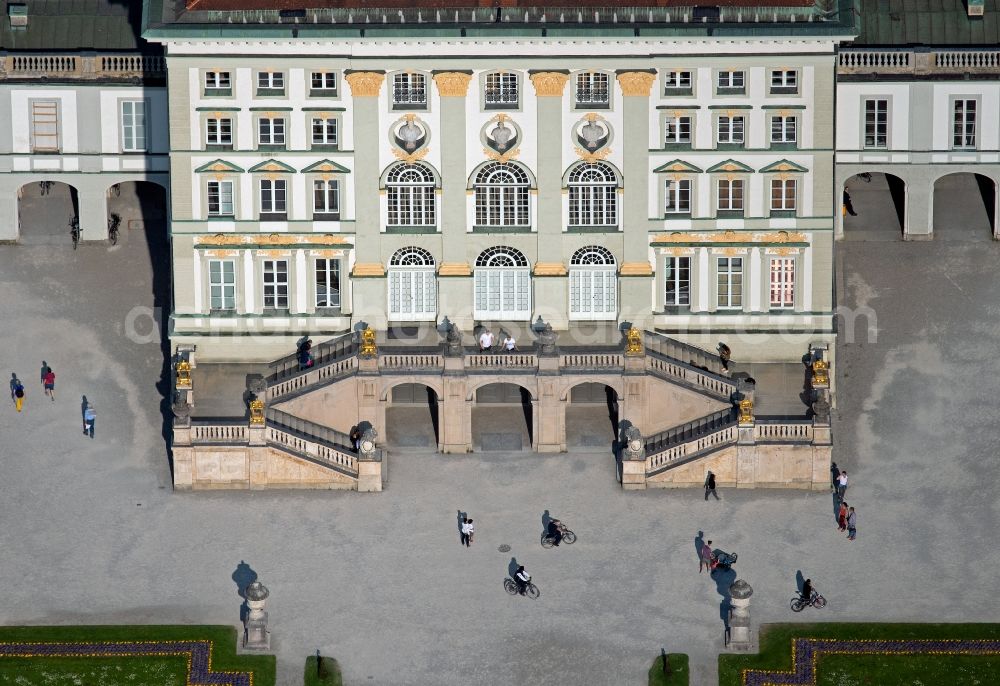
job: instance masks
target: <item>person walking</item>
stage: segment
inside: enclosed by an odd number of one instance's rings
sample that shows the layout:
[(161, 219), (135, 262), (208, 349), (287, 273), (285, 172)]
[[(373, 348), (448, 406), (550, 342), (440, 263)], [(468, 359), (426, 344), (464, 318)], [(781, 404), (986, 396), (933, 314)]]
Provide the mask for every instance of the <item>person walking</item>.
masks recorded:
[(50, 367), (47, 363), (47, 361), (43, 360), (41, 365), (40, 372), (40, 383), (44, 385), (45, 381), (44, 381), (46, 374), (50, 371)]
[(728, 345), (720, 341), (717, 348), (721, 365), (723, 371), (728, 372), (729, 368), (729, 364), (731, 357), (731, 350)]
[(94, 438), (95, 430), (96, 412), (93, 406), (88, 403), (83, 416), (83, 434), (88, 435), (92, 439)]
[(15, 379), (13, 385), (12, 396), (14, 400), (16, 410), (19, 414), (22, 410), (25, 396), (25, 391), (23, 386), (20, 381)]
[(851, 541), (855, 540), (857, 535), (856, 528), (857, 519), (854, 507), (850, 507), (846, 522), (848, 534), (847, 539)]
[(705, 490), (705, 501), (707, 501), (710, 493), (714, 496), (716, 500), (720, 499), (716, 491), (716, 477), (712, 471), (708, 471), (708, 472), (704, 486)]
[(54, 392), (55, 376), (54, 371), (49, 367), (43, 378), (43, 385), (45, 394), (50, 397), (51, 400), (54, 401)]
[(467, 547), (471, 544), (469, 542), (470, 538), (470, 527), (469, 520), (463, 516), (462, 522), (460, 528), (460, 540), (461, 544)]
[(471, 546), (474, 541), (474, 524), (472, 519), (467, 519), (468, 529), (468, 537), (467, 546)]
[(502, 343), (502, 346), (505, 351), (509, 353), (514, 352), (518, 352), (519, 350), (517, 346), (516, 340), (513, 334), (506, 333)]
[(837, 462), (832, 462), (830, 467), (831, 477), (831, 483), (830, 487), (831, 491), (836, 491), (838, 482), (838, 479), (840, 475), (840, 471), (836, 463)]
[(840, 531), (845, 531), (847, 527), (848, 506), (847, 506), (846, 502), (841, 501), (837, 517), (838, 525)]
[(494, 334), (488, 329), (484, 329), (478, 338), (480, 352), (488, 352), (493, 348), (495, 341)]
[(711, 567), (713, 555), (712, 545), (712, 541), (710, 540), (703, 544), (700, 553), (699, 573), (701, 573), (703, 565), (711, 574), (712, 569)]
[(857, 213), (854, 208), (852, 202), (849, 192), (845, 189), (843, 193), (843, 207), (845, 212), (851, 216), (857, 216)]
[(837, 479), (837, 491), (839, 497), (842, 501), (844, 497), (849, 484), (848, 479), (848, 475), (846, 471), (841, 471)]

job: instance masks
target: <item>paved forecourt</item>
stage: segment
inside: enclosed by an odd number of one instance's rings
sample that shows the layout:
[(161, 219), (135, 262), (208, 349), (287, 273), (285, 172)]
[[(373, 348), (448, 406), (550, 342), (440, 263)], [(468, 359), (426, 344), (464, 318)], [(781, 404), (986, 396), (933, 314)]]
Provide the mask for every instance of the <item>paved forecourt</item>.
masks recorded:
[[(996, 619), (991, 607), (968, 589), (989, 588), (993, 570), (987, 563), (998, 511), (981, 490), (1000, 476), (993, 454), (1000, 432), (992, 420), (999, 364), (988, 355), (1000, 342), (996, 320), (1000, 286), (992, 276), (1000, 245), (953, 241), (840, 245), (842, 304), (870, 306), (878, 315), (879, 341), (847, 343), (840, 351), (836, 458), (853, 479), (846, 499), (859, 510), (859, 538), (851, 544), (835, 529), (830, 496), (820, 493), (722, 491), (723, 502), (703, 502), (701, 492), (621, 492), (610, 457), (603, 453), (442, 455), (412, 450), (391, 455), (389, 488), (379, 495), (344, 492), (238, 493), (173, 493), (163, 447), (159, 389), (162, 358), (157, 342), (139, 342), (150, 325), (135, 309), (154, 306), (147, 246), (130, 234), (121, 246), (0, 246), (2, 369), (19, 374), (29, 391), (24, 413), (0, 405), (1, 576), (9, 581), (2, 623), (237, 623), (241, 601), (231, 574), (245, 560), (271, 590), (269, 608), (281, 683), (298, 683), (303, 658), (317, 649), (340, 660), (349, 684), (639, 684), (660, 649), (691, 653), (695, 684), (708, 680), (723, 634), (720, 587), (697, 567), (694, 538), (702, 529), (717, 547), (740, 554), (734, 570), (754, 587), (751, 613), (755, 623), (787, 620), (797, 570), (802, 570), (830, 602), (803, 620), (971, 621)], [(513, 556), (526, 565), (543, 593), (538, 601), (507, 596), (501, 585)], [(537, 542), (546, 508), (580, 535), (574, 546), (544, 551)], [(459, 547), (456, 514), (460, 508), (474, 518), (478, 532), (472, 549)], [(99, 409), (94, 441), (81, 434), (80, 404), (83, 394)], [(56, 403), (43, 397), (37, 374), (43, 358), (57, 371)]]

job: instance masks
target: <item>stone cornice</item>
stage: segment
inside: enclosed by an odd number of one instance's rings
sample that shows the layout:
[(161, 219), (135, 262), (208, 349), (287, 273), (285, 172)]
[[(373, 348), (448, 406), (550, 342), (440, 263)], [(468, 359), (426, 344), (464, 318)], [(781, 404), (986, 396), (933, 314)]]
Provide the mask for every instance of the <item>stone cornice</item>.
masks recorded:
[(562, 97), (567, 82), (569, 78), (568, 74), (557, 72), (539, 72), (530, 74), (530, 79), (536, 91), (536, 96), (541, 97)]
[(382, 264), (378, 263), (355, 263), (352, 276), (356, 278), (373, 277), (383, 277), (385, 274), (385, 270)]
[(566, 268), (561, 262), (539, 262), (534, 265), (533, 276), (564, 276), (568, 273)]
[(438, 270), (438, 276), (471, 276), (472, 272), (470, 266), (464, 262), (456, 262), (448, 263), (447, 262), (441, 264)]
[(655, 73), (640, 71), (620, 72), (617, 77), (622, 89), (623, 95), (629, 97), (649, 97), (652, 85), (656, 79)]
[(636, 276), (647, 277), (653, 275), (652, 266), (647, 262), (627, 262), (622, 264), (618, 274), (621, 276)]
[(466, 97), (471, 79), (471, 74), (460, 72), (442, 72), (433, 74), (433, 79), (437, 86), (441, 97)]
[(348, 244), (346, 238), (329, 234), (300, 234), (294, 235), (285, 233), (264, 235), (260, 234), (249, 234), (221, 233), (212, 235), (202, 235), (194, 237), (194, 246), (205, 245), (217, 246), (221, 245), (234, 246), (246, 245), (269, 246), (283, 245), (287, 246), (298, 245), (343, 245)]
[(375, 72), (352, 72), (343, 76), (350, 86), (352, 97), (378, 97), (385, 77), (384, 73)]

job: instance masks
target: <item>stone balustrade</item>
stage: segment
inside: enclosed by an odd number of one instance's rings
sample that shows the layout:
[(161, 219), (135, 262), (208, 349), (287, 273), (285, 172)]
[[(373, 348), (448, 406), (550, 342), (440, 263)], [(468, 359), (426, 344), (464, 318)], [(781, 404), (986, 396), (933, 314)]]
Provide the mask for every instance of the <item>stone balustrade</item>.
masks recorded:
[(916, 76), (972, 73), (977, 74), (1000, 74), (1000, 50), (992, 49), (934, 49), (930, 50), (845, 48), (840, 51), (838, 57), (838, 75), (857, 75), (911, 75)]
[(191, 443), (246, 443), (249, 439), (249, 427), (245, 422), (237, 423), (203, 422), (196, 420), (191, 421)]
[(309, 440), (269, 424), (266, 428), (266, 440), (270, 443), (283, 446), (291, 450), (326, 462), (336, 468), (343, 469), (357, 476), (358, 470), (356, 456), (345, 451), (318, 441)]
[(801, 420), (774, 420), (757, 421), (754, 426), (754, 439), (758, 442), (811, 442), (813, 438), (813, 420), (803, 419)]
[(164, 78), (166, 74), (165, 57), (134, 54), (80, 54), (76, 55), (58, 54), (13, 54), (0, 57), (0, 79), (37, 78), (60, 78), (94, 80), (130, 79), (143, 78)]
[(537, 355), (529, 353), (479, 353), (467, 355), (465, 359), (465, 367), (469, 370), (486, 370), (490, 371), (508, 369), (527, 369), (538, 368)]
[(647, 473), (655, 472), (676, 462), (716, 447), (724, 445), (735, 444), (737, 436), (737, 428), (734, 424), (675, 445), (655, 454), (647, 455), (646, 464)]

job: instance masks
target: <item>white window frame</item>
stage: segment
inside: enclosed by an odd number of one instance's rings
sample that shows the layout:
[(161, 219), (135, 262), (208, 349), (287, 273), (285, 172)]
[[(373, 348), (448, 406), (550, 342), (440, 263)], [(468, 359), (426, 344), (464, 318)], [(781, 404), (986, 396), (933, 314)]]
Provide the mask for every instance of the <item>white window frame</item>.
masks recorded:
[(689, 307), (691, 303), (691, 294), (692, 256), (666, 256), (664, 263), (664, 307)]
[(798, 71), (794, 69), (772, 69), (770, 72), (770, 90), (779, 89), (791, 91), (793, 88), (796, 92), (798, 89)]
[(435, 321), (437, 316), (437, 296), (435, 262), (428, 250), (412, 246), (397, 250), (390, 260), (388, 268), (388, 317), (390, 321)]
[(414, 72), (400, 72), (393, 75), (391, 97), (393, 107), (426, 107), (428, 100), (426, 74)]
[(120, 101), (121, 130), (122, 152), (146, 152), (148, 148), (147, 140), (148, 128), (146, 115), (147, 109), (146, 99), (129, 99)]
[(977, 126), (978, 104), (976, 99), (967, 97), (958, 97), (953, 100), (952, 109), (952, 149), (961, 150), (973, 150), (977, 148)]
[(340, 215), (340, 183), (339, 179), (314, 179), (312, 184), (313, 210), (313, 215)]
[(675, 179), (667, 178), (664, 184), (664, 212), (667, 217), (672, 214), (692, 214), (692, 180), (688, 178)]
[(717, 273), (717, 310), (739, 310), (743, 309), (744, 257), (716, 257)]
[[(32, 99), (30, 103), (31, 113), (31, 146), (32, 152), (59, 152), (61, 148), (61, 102), (56, 99)], [(44, 145), (39, 141), (44, 140)]]
[(260, 207), (260, 214), (287, 214), (288, 197), (287, 190), (287, 181), (281, 178), (275, 179), (262, 178), (258, 180), (258, 184)]
[(311, 140), (311, 145), (339, 146), (339, 125), (337, 117), (312, 117), (310, 122)]
[[(234, 184), (233, 180), (211, 180), (207, 182), (206, 191), (206, 212), (208, 217), (233, 217), (235, 209)], [(213, 195), (217, 196), (215, 202), (217, 206), (214, 212), (212, 208), (213, 201), (212, 199)]]
[(610, 105), (611, 93), (611, 82), (608, 73), (599, 71), (587, 71), (576, 74), (576, 85), (575, 100), (577, 107), (606, 107)]
[[(316, 71), (310, 72), (310, 91), (328, 91), (331, 97), (335, 97), (338, 90), (337, 72)], [(319, 79), (320, 85), (316, 84)]]
[(404, 226), (416, 226), (429, 227), (436, 226), (436, 190), (434, 177), (430, 169), (419, 163), (411, 165), (400, 163), (389, 172), (386, 183), (387, 214), (386, 223), (387, 227)]
[(579, 164), (571, 171), (568, 179), (569, 199), (569, 227), (590, 226), (598, 226), (615, 227), (619, 225), (618, 208), (618, 175), (610, 166), (602, 162), (591, 164)]
[(483, 86), (484, 108), (491, 109), (518, 108), (520, 100), (519, 77), (517, 73), (508, 71), (494, 71), (484, 75)]
[[(233, 121), (231, 117), (210, 117), (205, 120), (205, 144), (208, 146), (231, 146), (233, 143)], [(213, 125), (215, 129), (213, 137)], [(223, 124), (228, 121), (228, 125)]]
[[(209, 297), (208, 302), (210, 311), (236, 311), (236, 261), (229, 259), (210, 259), (207, 265), (209, 289)], [(219, 307), (212, 306), (218, 301)]]
[(667, 115), (664, 119), (664, 137), (665, 145), (690, 145), (692, 141), (693, 121), (692, 117), (688, 113), (683, 115)]
[(796, 211), (797, 183), (797, 179), (793, 178), (772, 178), (770, 185), (770, 207), (771, 211)]
[(889, 142), (889, 98), (864, 98), (863, 103), (863, 114), (862, 141), (864, 149), (887, 149)]
[(795, 257), (771, 257), (769, 261), (769, 301), (771, 309), (790, 309), (794, 307), (795, 276)]
[[(317, 309), (339, 309), (341, 305), (341, 267), (339, 258), (315, 258), (313, 266), (315, 281), (314, 295), (315, 299), (315, 305)], [(336, 287), (332, 284), (336, 281)]]
[[(262, 264), (262, 305), (265, 310), (288, 310), (290, 301), (289, 272), (289, 259), (263, 259)], [(277, 268), (283, 264), (283, 270)]]
[(720, 70), (717, 74), (717, 90), (744, 90), (746, 80), (744, 71), (740, 70)]
[(679, 90), (687, 91), (693, 89), (693, 72), (689, 70), (670, 70), (665, 73), (664, 78), (664, 91), (665, 95), (670, 95)]
[(793, 144), (797, 143), (798, 122), (796, 115), (783, 115), (777, 114), (772, 116), (771, 121), (771, 144)]
[(232, 88), (231, 72), (227, 71), (205, 71), (204, 86), (205, 90), (228, 90)]
[(474, 317), (479, 320), (496, 321), (530, 321), (532, 301), (530, 268), (522, 253), (510, 247), (497, 246), (485, 250), (477, 259), (474, 271)]
[(717, 143), (725, 145), (743, 145), (745, 138), (745, 115), (720, 115), (717, 120)]
[(602, 246), (594, 246), (583, 247), (574, 253), (570, 261), (569, 274), (569, 320), (604, 321), (616, 319), (618, 310), (618, 296), (616, 262), (610, 251)]
[(743, 179), (732, 179), (720, 178), (717, 182), (717, 211), (731, 212), (744, 211), (745, 203), (745, 184)]
[(258, 71), (256, 82), (258, 91), (263, 90), (279, 90), (283, 91), (285, 87), (284, 82), (284, 73), (279, 71)]
[(530, 180), (525, 171), (517, 164), (507, 164), (489, 163), (480, 170), (473, 185), (475, 197), (475, 225), (486, 227), (529, 227), (531, 222), (530, 205)]
[(258, 138), (258, 145), (272, 145), (281, 146), (285, 145), (286, 137), (286, 121), (284, 117), (260, 117), (257, 124)]

